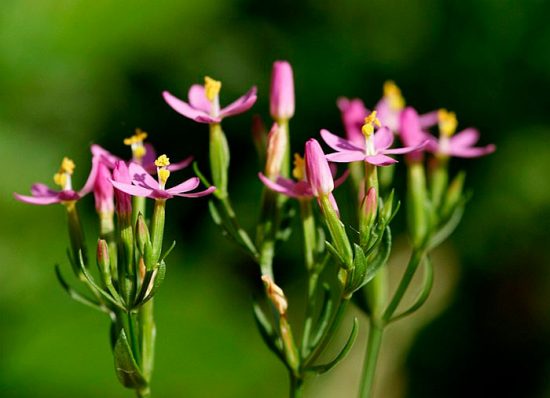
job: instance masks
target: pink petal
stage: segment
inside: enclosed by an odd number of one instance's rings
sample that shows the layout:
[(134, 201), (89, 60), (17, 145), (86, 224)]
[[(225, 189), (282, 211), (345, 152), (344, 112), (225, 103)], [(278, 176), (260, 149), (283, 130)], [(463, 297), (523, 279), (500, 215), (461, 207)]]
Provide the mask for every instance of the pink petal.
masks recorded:
[(205, 190), (197, 192), (187, 193), (177, 194), (177, 196), (191, 198), (196, 198), (208, 195), (212, 193), (216, 190), (216, 187), (212, 186)]
[[(429, 143), (434, 141), (427, 140), (424, 141), (424, 142), (419, 145), (408, 147), (397, 148), (380, 151), (380, 153), (385, 154), (403, 154), (412, 152), (420, 150), (426, 147)], [(436, 140), (435, 140), (436, 143), (438, 141)]]
[(340, 217), (340, 214), (339, 209), (337, 203), (333, 194), (331, 193), (329, 196), (329, 200), (332, 206), (336, 213), (337, 213), (338, 217)]
[(388, 127), (383, 127), (378, 129), (373, 138), (374, 140), (374, 145), (376, 150), (383, 150), (389, 148), (393, 144), (394, 138), (393, 134)]
[(157, 155), (156, 157), (156, 152), (152, 144), (148, 143), (144, 143), (145, 150), (145, 154), (142, 159), (141, 162), (144, 168), (148, 171), (152, 169), (156, 171), (156, 167), (154, 164), (155, 159), (156, 161)]
[(16, 193), (14, 193), (14, 197), (18, 200), (25, 203), (39, 205), (47, 205), (61, 202), (61, 200), (57, 195), (53, 196), (44, 196), (38, 197), (21, 195)]
[(190, 156), (181, 161), (176, 163), (171, 164), (166, 168), (170, 171), (177, 171), (182, 169), (185, 168), (190, 165), (193, 160), (193, 156)]
[(377, 111), (377, 115), (382, 124), (383, 125), (388, 127), (392, 131), (398, 131), (400, 127), (400, 118), (401, 110), (394, 110), (390, 105), (388, 100), (384, 96), (377, 104), (374, 109)]
[(257, 173), (260, 179), (269, 189), (287, 196), (295, 198), (300, 197), (294, 192), (294, 188), (296, 184), (294, 181), (285, 178), (279, 177), (276, 182), (274, 182), (266, 177), (261, 173)]
[(190, 191), (196, 188), (197, 188), (200, 183), (200, 179), (197, 177), (193, 177), (177, 185), (166, 190), (168, 193), (173, 194), (179, 194)]
[(79, 190), (79, 194), (83, 196), (92, 191), (96, 180), (99, 168), (100, 157), (96, 156), (95, 155), (92, 159), (92, 167), (90, 171), (89, 175), (84, 185), (80, 191)]
[(158, 188), (158, 181), (153, 178), (143, 167), (135, 163), (130, 163), (129, 168), (129, 175), (132, 180), (133, 184), (152, 190)]
[(99, 145), (95, 144), (94, 144), (92, 145), (91, 146), (91, 150), (93, 157), (99, 157), (101, 161), (103, 161), (110, 169), (114, 168), (117, 161), (122, 160), (118, 156), (114, 155)]
[(392, 164), (399, 162), (398, 161), (390, 157), (383, 154), (376, 154), (378, 155), (371, 156), (367, 156), (365, 157), (365, 161), (374, 165), (381, 166), (386, 166)]
[(327, 160), (334, 162), (339, 162), (344, 163), (358, 161), (365, 161), (365, 155), (363, 151), (360, 151), (345, 151), (337, 152), (326, 155)]
[[(320, 133), (323, 139), (328, 146), (337, 151), (359, 151), (364, 152), (364, 146), (359, 146), (354, 144), (350, 141), (336, 135), (325, 129), (322, 129)], [(363, 142), (364, 145), (364, 139)]]
[(438, 111), (433, 111), (419, 116), (419, 121), (418, 119), (421, 128), (426, 129), (431, 127), (437, 124), (439, 120)]
[(48, 187), (47, 185), (41, 183), (37, 183), (32, 185), (31, 190), (32, 196), (38, 197), (39, 196), (56, 196), (58, 193), (58, 191), (53, 190)]
[(187, 103), (175, 97), (168, 92), (164, 90), (163, 95), (165, 100), (174, 110), (182, 115), (200, 123), (219, 123), (221, 120), (221, 118), (213, 118), (207, 113), (201, 110), (196, 109), (191, 106)]
[(475, 144), (479, 139), (479, 133), (477, 129), (472, 128), (468, 128), (453, 136), (449, 139), (449, 143), (451, 147), (469, 147)]
[(191, 86), (188, 94), (189, 104), (194, 108), (202, 111), (208, 114), (211, 109), (211, 103), (206, 96), (204, 86), (199, 84), (195, 84)]
[(151, 197), (152, 194), (154, 189), (150, 189), (134, 185), (122, 183), (117, 181), (111, 180), (111, 182), (115, 188), (130, 195), (134, 196), (147, 197)]
[(230, 104), (221, 110), (220, 113), (221, 117), (226, 117), (235, 115), (246, 111), (252, 107), (256, 101), (257, 97), (256, 93), (257, 89), (254, 85), (247, 93)]
[(483, 156), (491, 153), (496, 150), (496, 146), (492, 144), (483, 147), (479, 147), (461, 148), (451, 147), (448, 154), (452, 156), (464, 158), (471, 158)]

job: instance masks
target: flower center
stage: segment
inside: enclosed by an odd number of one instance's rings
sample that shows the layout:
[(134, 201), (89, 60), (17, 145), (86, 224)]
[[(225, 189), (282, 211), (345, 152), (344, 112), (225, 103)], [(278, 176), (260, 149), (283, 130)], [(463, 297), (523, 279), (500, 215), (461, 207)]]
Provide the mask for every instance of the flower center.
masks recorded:
[(164, 190), (167, 180), (170, 175), (170, 171), (166, 167), (170, 165), (169, 158), (164, 154), (157, 158), (154, 163), (157, 167), (157, 173), (159, 185), (159, 189)]
[(377, 117), (377, 112), (373, 111), (365, 118), (364, 123), (362, 127), (362, 132), (365, 137), (366, 143), (365, 147), (365, 151), (367, 156), (372, 156), (376, 154), (376, 150), (374, 144), (374, 140), (373, 136), (374, 132), (374, 126), (381, 127), (381, 123)]
[(440, 109), (438, 112), (438, 119), (439, 119), (438, 123), (441, 137), (445, 137), (447, 138), (452, 136), (455, 132), (458, 124), (455, 112), (449, 112), (445, 109)]
[(206, 76), (204, 80), (205, 80), (204, 89), (205, 87), (205, 94), (207, 98), (211, 104), (211, 116), (216, 117), (218, 116), (220, 111), (219, 98), (219, 93), (221, 89), (221, 82)]
[(56, 185), (60, 186), (64, 190), (72, 190), (72, 185), (71, 176), (74, 172), (75, 166), (74, 162), (70, 158), (64, 157), (61, 164), (59, 171), (55, 174), (53, 178)]
[(132, 157), (134, 162), (140, 164), (143, 158), (146, 153), (146, 149), (143, 144), (143, 141), (147, 138), (148, 134), (137, 127), (134, 135), (130, 137), (124, 139), (124, 144), (130, 146), (132, 151)]
[(405, 101), (398, 86), (392, 81), (385, 81), (383, 88), (383, 93), (384, 97), (389, 103), (391, 109), (395, 111), (399, 111), (403, 109), (405, 105)]
[(294, 163), (293, 161), (294, 167), (292, 173), (293, 177), (298, 181), (299, 181), (305, 180), (305, 163), (303, 157), (302, 157), (297, 153), (295, 153), (294, 156)]

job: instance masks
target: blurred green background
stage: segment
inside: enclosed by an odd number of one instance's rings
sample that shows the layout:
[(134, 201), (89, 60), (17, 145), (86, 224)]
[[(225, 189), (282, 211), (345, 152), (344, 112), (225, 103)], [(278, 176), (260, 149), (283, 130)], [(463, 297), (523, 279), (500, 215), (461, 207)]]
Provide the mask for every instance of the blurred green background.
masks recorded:
[[(307, 137), (317, 135), (320, 127), (342, 132), (336, 98), (341, 95), (361, 97), (373, 107), (387, 78), (398, 82), (408, 102), (424, 112), (443, 106), (457, 112), (461, 127), (476, 125), (482, 132), (482, 144), (496, 143), (498, 151), (488, 158), (454, 162), (452, 167), (468, 169), (467, 186), (475, 192), (459, 230), (439, 252), (435, 294), (416, 320), (404, 321), (391, 329), (383, 351), (377, 389), (379, 397), (550, 397), (550, 257), (548, 251), (550, 220), (550, 126), (548, 94), (550, 87), (550, 2), (542, 0), (368, 0), (259, 2), (251, 0), (152, 1), (138, 0), (2, 0), (0, 7), (0, 160), (3, 173), (0, 191), (0, 397), (129, 397), (116, 381), (108, 341), (108, 323), (104, 316), (69, 300), (54, 278), (53, 263), (67, 266), (64, 255), (67, 244), (64, 213), (60, 206), (34, 207), (15, 202), (13, 191), (25, 193), (34, 181), (50, 181), (64, 154), (77, 160), (75, 186), (82, 184), (88, 171), (90, 142), (100, 143), (121, 156), (127, 153), (121, 141), (138, 127), (148, 131), (155, 146), (175, 160), (191, 154), (206, 168), (207, 128), (180, 117), (165, 105), (159, 93), (166, 88), (183, 98), (189, 86), (207, 74), (223, 81), (222, 103), (227, 103), (257, 83), (260, 97), (252, 111), (224, 122), (233, 155), (231, 190), (244, 225), (253, 227), (261, 187), (255, 176), (259, 168), (249, 134), (252, 112), (268, 117), (268, 91), (271, 62), (287, 58), (295, 67), (297, 113), (291, 124), (293, 146), (298, 151)], [(287, 390), (286, 372), (257, 336), (249, 301), (258, 279), (258, 270), (220, 236), (208, 216), (205, 199), (169, 202), (167, 238), (177, 239), (178, 247), (170, 259), (167, 277), (156, 299), (158, 344), (153, 390), (158, 397), (284, 397)], [(306, 397), (355, 397), (366, 330), (363, 318), (361, 336), (349, 358), (336, 370), (307, 385)], [(301, 263), (293, 251), (299, 251), (299, 241), (286, 245), (276, 266), (280, 281), (296, 303), (303, 294)], [(89, 242), (94, 243), (96, 223), (91, 196), (81, 205)], [(401, 235), (396, 254), (395, 269), (406, 259), (406, 238)]]

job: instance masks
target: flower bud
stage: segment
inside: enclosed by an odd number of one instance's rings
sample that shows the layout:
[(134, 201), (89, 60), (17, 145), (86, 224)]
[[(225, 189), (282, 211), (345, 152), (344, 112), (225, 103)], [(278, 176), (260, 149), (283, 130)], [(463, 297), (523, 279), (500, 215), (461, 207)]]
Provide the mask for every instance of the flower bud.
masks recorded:
[(142, 255), (144, 255), (144, 249), (146, 244), (150, 242), (150, 237), (148, 228), (145, 222), (141, 213), (139, 213), (136, 223), (135, 231), (135, 235), (137, 240), (137, 245), (139, 250)]
[(111, 173), (108, 167), (102, 162), (98, 160), (97, 171), (93, 189), (96, 209), (99, 214), (111, 214), (114, 210), (114, 189), (110, 181), (111, 177)]
[(260, 115), (254, 114), (252, 117), (252, 125), (251, 129), (253, 141), (260, 160), (260, 164), (263, 164), (265, 160), (265, 154), (267, 146), (266, 138), (267, 134), (265, 126), (262, 119)]
[(383, 203), (383, 207), (381, 213), (381, 215), (383, 222), (388, 222), (391, 218), (394, 211), (393, 207), (394, 195), (394, 191), (392, 188), (392, 190), (386, 199)]
[(295, 107), (294, 88), (293, 73), (291, 65), (286, 61), (276, 61), (273, 65), (270, 94), (270, 112), (272, 117), (276, 120), (288, 120), (294, 115)]
[[(130, 195), (115, 188), (116, 208), (117, 212), (119, 215), (128, 215), (132, 213), (131, 199)], [(128, 169), (124, 161), (117, 161), (114, 168), (113, 173), (113, 180), (121, 183), (131, 184), (131, 180)]]
[(364, 218), (363, 222), (364, 222), (365, 227), (370, 228), (373, 224), (375, 220), (377, 212), (377, 193), (375, 187), (370, 187), (367, 194), (363, 200), (362, 205), (362, 213)]
[(103, 280), (106, 281), (111, 279), (110, 268), (110, 261), (108, 245), (106, 241), (102, 239), (99, 239), (97, 247), (97, 264)]
[(309, 183), (314, 196), (318, 197), (321, 196), (328, 195), (334, 190), (334, 183), (331, 171), (328, 162), (320, 145), (315, 139), (311, 139), (306, 143), (305, 150), (305, 159), (307, 179)]
[(267, 295), (281, 316), (285, 316), (288, 307), (288, 303), (283, 291), (279, 286), (275, 284), (273, 280), (267, 275), (262, 275), (261, 279), (264, 283)]
[(285, 154), (287, 150), (288, 144), (287, 136), (283, 130), (275, 123), (274, 123), (268, 136), (267, 151), (267, 159), (266, 163), (265, 174), (269, 179), (274, 180), (280, 175), (282, 166), (285, 159)]

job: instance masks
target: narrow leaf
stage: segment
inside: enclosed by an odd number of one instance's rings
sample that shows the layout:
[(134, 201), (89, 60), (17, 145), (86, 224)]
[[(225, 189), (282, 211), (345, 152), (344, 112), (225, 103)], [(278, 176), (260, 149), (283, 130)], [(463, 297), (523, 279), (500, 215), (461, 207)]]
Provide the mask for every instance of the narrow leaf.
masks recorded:
[(120, 334), (116, 342), (114, 350), (115, 369), (119, 380), (125, 387), (135, 389), (140, 389), (147, 386), (147, 382), (138, 366), (131, 350), (124, 330), (121, 330)]
[(90, 307), (98, 310), (102, 312), (109, 313), (109, 309), (103, 306), (99, 303), (89, 298), (73, 289), (65, 280), (62, 275), (59, 265), (55, 265), (55, 270), (56, 276), (59, 282), (63, 289), (67, 292), (70, 297), (74, 300)]

